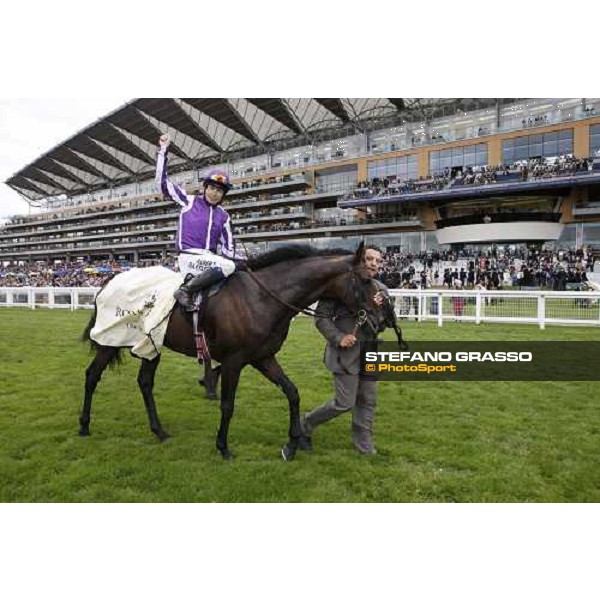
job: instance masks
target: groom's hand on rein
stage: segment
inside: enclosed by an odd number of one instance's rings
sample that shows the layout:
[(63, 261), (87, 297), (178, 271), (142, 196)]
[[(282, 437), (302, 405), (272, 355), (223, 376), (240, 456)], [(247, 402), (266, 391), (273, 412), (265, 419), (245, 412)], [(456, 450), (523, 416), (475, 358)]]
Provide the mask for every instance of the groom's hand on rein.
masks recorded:
[(352, 347), (356, 343), (357, 339), (353, 334), (346, 334), (342, 339), (338, 345), (342, 348), (347, 348)]
[(373, 299), (374, 303), (378, 306), (381, 306), (386, 299), (385, 295), (381, 290), (374, 295)]

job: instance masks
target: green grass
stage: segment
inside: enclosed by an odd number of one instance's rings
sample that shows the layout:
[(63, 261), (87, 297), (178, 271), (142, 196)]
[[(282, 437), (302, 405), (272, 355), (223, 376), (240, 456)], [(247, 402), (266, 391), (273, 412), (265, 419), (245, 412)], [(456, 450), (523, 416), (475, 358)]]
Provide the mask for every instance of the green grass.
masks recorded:
[[(77, 434), (85, 368), (90, 360), (87, 346), (77, 341), (91, 313), (0, 308), (0, 501), (5, 502), (336, 502), (557, 501), (600, 502), (600, 437), (599, 384), (594, 382), (380, 383), (376, 430), (377, 457), (361, 457), (351, 447), (348, 415), (322, 426), (315, 435), (313, 455), (301, 453), (293, 463), (284, 463), (278, 454), (288, 427), (287, 402), (281, 392), (250, 368), (242, 373), (229, 440), (236, 457), (232, 462), (222, 461), (213, 444), (219, 420), (219, 404), (205, 400), (197, 383), (199, 369), (194, 360), (166, 351), (157, 374), (155, 392), (161, 421), (174, 438), (161, 445), (150, 432), (136, 378), (139, 361), (127, 356), (124, 365), (105, 374), (96, 392), (92, 412), (91, 437), (82, 439)], [(279, 359), (301, 393), (303, 411), (314, 407), (330, 397), (332, 379), (321, 363), (324, 342), (309, 319), (297, 318)], [(402, 322), (407, 340), (599, 340), (600, 329), (584, 328), (491, 325), (415, 323)]]

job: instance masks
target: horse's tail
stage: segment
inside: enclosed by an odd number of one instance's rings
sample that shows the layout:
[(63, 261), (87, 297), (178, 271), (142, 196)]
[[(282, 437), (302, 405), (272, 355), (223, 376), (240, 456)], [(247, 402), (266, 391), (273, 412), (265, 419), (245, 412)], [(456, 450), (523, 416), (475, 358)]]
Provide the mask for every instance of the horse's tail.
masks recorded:
[(94, 308), (93, 313), (87, 325), (82, 334), (81, 339), (82, 342), (90, 342), (93, 346), (94, 342), (91, 338), (90, 333), (93, 328), (94, 327), (97, 315), (97, 308), (94, 303)]
[[(108, 282), (110, 279), (104, 282), (95, 299), (93, 313), (81, 336), (81, 342), (89, 342), (90, 346), (90, 351), (96, 351), (101, 345), (91, 339), (91, 331), (95, 325), (98, 311), (97, 304), (97, 298), (100, 292)], [(120, 347), (110, 358), (107, 366), (112, 367), (116, 364), (121, 364), (123, 359), (120, 353)]]

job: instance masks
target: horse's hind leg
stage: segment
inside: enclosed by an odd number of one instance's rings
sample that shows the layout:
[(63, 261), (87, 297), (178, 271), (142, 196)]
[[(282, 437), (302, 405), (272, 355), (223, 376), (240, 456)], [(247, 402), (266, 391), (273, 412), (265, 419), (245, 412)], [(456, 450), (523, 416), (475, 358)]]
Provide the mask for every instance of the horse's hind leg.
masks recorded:
[(160, 361), (160, 354), (152, 360), (143, 359), (139, 370), (137, 380), (142, 393), (150, 424), (151, 431), (158, 437), (161, 442), (171, 437), (163, 428), (158, 417), (153, 393), (154, 379), (155, 373)]
[(96, 356), (86, 370), (85, 391), (83, 406), (79, 421), (80, 425), (79, 435), (83, 437), (90, 435), (89, 428), (91, 417), (91, 407), (93, 394), (101, 378), (102, 374), (105, 369), (117, 356), (119, 352), (119, 348), (104, 346), (96, 346)]

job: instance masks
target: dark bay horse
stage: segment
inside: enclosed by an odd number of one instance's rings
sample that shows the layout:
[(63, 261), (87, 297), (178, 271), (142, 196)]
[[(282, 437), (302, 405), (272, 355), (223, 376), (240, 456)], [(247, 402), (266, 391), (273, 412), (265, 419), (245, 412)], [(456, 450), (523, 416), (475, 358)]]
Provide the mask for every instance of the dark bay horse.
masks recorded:
[[(356, 253), (341, 250), (319, 251), (307, 246), (286, 246), (250, 260), (247, 265), (253, 273), (239, 272), (231, 277), (216, 296), (207, 299), (202, 326), (205, 332), (212, 357), (221, 363), (221, 420), (216, 441), (217, 448), (225, 459), (232, 458), (227, 439), (230, 421), (233, 414), (236, 390), (242, 369), (250, 364), (283, 391), (289, 402), (289, 440), (282, 450), (283, 459), (290, 460), (304, 445), (300, 429), (299, 396), (298, 390), (279, 365), (276, 356), (287, 336), (292, 318), (302, 310), (322, 298), (339, 300), (358, 316), (359, 310), (374, 310), (372, 299), (376, 291), (374, 281), (365, 282), (360, 275), (364, 259), (364, 246), (361, 242)], [(96, 320), (95, 312), (84, 333), (84, 339), (90, 340), (97, 354), (86, 371), (85, 394), (80, 421), (80, 436), (89, 435), (92, 396), (104, 370), (108, 365), (118, 360), (120, 348), (100, 345), (92, 341), (89, 334)], [(162, 441), (169, 437), (159, 420), (153, 394), (154, 377), (160, 361), (160, 355), (153, 360), (143, 359), (139, 370), (138, 381), (147, 411), (151, 430)], [(193, 357), (197, 356), (190, 318), (177, 308), (171, 312), (164, 342), (165, 346), (175, 351)]]

